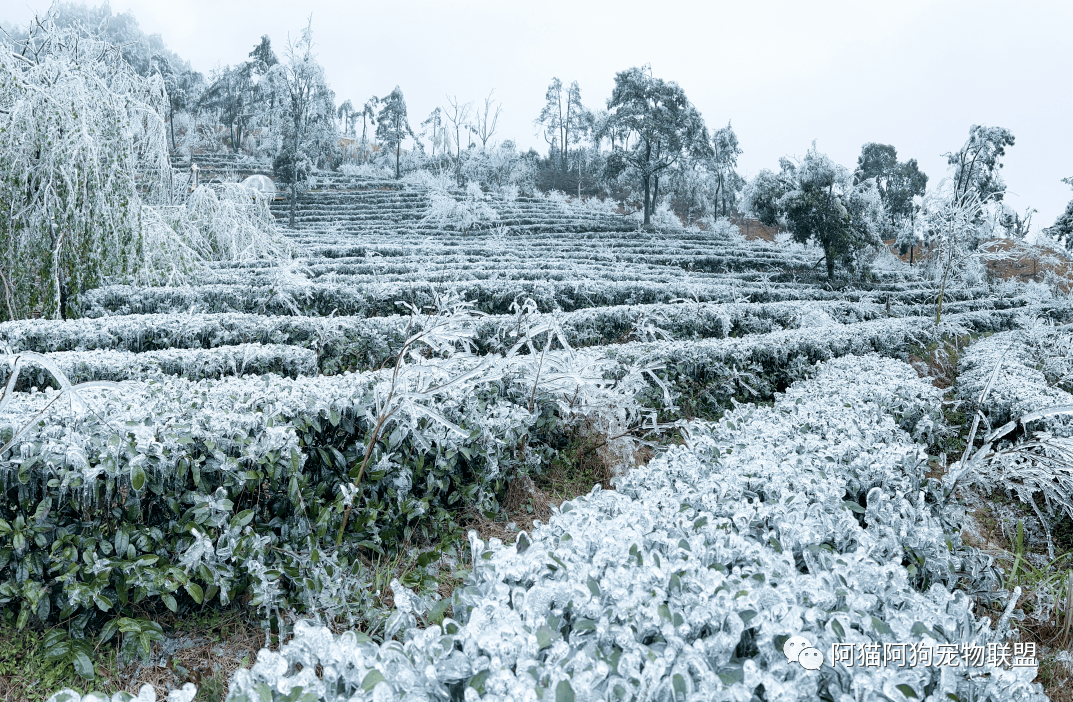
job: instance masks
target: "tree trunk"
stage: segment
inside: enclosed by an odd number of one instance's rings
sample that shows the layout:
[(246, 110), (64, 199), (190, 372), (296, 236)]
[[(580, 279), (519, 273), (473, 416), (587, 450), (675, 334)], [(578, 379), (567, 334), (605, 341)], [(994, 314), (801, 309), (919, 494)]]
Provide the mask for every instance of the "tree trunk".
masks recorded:
[(644, 215), (644, 221), (643, 223), (646, 227), (650, 225), (650, 215), (651, 215), (649, 202), (650, 186), (650, 176), (646, 175), (643, 177), (644, 193), (644, 203), (643, 207)]
[(171, 109), (170, 124), (171, 137), (172, 145), (172, 154), (174, 154), (176, 148), (175, 145), (174, 122), (174, 109)]
[(400, 164), (401, 144), (396, 146), (396, 180), (401, 178)]
[(911, 244), (910, 249), (910, 265), (912, 266), (914, 262), (914, 246), (915, 245)]
[(831, 245), (825, 242), (824, 247), (828, 280), (833, 282), (834, 274), (835, 262)]
[(289, 217), (289, 225), (291, 229), (295, 228), (296, 201), (297, 187), (296, 182), (292, 183), (290, 188), (291, 192), (291, 197)]

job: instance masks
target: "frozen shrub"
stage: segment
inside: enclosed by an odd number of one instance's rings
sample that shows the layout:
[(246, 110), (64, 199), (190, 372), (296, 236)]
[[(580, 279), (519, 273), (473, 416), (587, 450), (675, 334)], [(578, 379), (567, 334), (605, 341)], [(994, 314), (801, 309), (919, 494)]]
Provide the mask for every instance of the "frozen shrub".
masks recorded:
[[(1009, 637), (1009, 610), (995, 623), (974, 617), (971, 598), (956, 588), (961, 577), (971, 586), (993, 589), (997, 581), (986, 557), (960, 549), (944, 506), (922, 475), (922, 452), (887, 411), (914, 416), (934, 392), (905, 365), (872, 357), (832, 360), (770, 408), (742, 407), (714, 425), (693, 424), (689, 442), (623, 478), (616, 493), (600, 490), (562, 505), (550, 521), (507, 545), (470, 536), (474, 572), (453, 597), (452, 617), (423, 630), (406, 624), (413, 615), (400, 609), (392, 618), (402, 626), (399, 640), (378, 644), (352, 632), (336, 637), (322, 627), (300, 624), (294, 639), (276, 654), (263, 649), (252, 669), (237, 672), (227, 699), (252, 702), (308, 693), (320, 700), (484, 699), (513, 700), (567, 699), (750, 700), (762, 688), (767, 699), (793, 700), (955, 696), (961, 699), (1044, 700), (1032, 668), (849, 668), (828, 658), (833, 643), (993, 643)], [(780, 646), (791, 635), (804, 635), (824, 653), (826, 665), (815, 674), (787, 661)]]

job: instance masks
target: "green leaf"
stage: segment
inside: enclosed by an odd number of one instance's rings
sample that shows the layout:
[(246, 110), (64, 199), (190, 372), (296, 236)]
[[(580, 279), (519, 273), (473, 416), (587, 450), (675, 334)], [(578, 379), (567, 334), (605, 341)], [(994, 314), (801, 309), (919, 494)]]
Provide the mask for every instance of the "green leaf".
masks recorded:
[(600, 586), (596, 580), (590, 577), (587, 581), (587, 586), (592, 596), (596, 598), (600, 598), (601, 594)]
[(888, 634), (893, 634), (892, 629), (884, 622), (876, 617), (872, 616), (872, 625), (873, 629), (879, 633)]
[(743, 622), (746, 626), (746, 628), (749, 628), (748, 625), (751, 620), (756, 617), (758, 613), (756, 611), (749, 609), (742, 611), (738, 613)]
[(166, 593), (161, 596), (164, 602), (168, 609), (177, 614), (177, 602), (175, 597), (170, 594)]
[(427, 617), (430, 622), (436, 624), (441, 624), (444, 618), (447, 608), (451, 606), (451, 599), (445, 597), (435, 603), (428, 612)]
[(362, 690), (366, 692), (370, 691), (374, 688), (376, 684), (385, 680), (385, 678), (379, 671), (374, 669), (369, 672), (362, 681), (361, 686)]
[(672, 677), (672, 684), (676, 697), (679, 695), (685, 696), (687, 691), (685, 680), (681, 674), (676, 673)]
[[(44, 661), (50, 664), (55, 664), (63, 660), (70, 654), (72, 647), (70, 640), (65, 639), (46, 647)], [(60, 632), (65, 634), (67, 632)]]
[(195, 582), (191, 581), (191, 582), (186, 583), (184, 587), (187, 592), (198, 604), (202, 604), (204, 597), (203, 589)]
[(538, 629), (536, 633), (538, 644), (538, 649), (543, 649), (550, 645), (558, 637), (558, 633), (554, 631), (549, 627), (545, 625), (541, 625)]
[(845, 633), (844, 629), (837, 619), (833, 619), (831, 623), (831, 627), (834, 632), (838, 637), (840, 642), (843, 642), (845, 639)]
[(575, 702), (575, 694), (568, 680), (561, 680), (556, 687), (556, 702)]
[(144, 470), (141, 465), (134, 465), (131, 470), (131, 486), (136, 491), (141, 491), (144, 486), (146, 478)]
[(484, 684), (491, 671), (488, 669), (479, 672), (471, 678), (467, 685), (467, 686), (475, 689), (480, 695), (485, 693)]
[(234, 528), (242, 528), (248, 525), (254, 519), (254, 512), (251, 508), (240, 512), (233, 517), (230, 524)]
[(73, 655), (72, 663), (77, 674), (85, 680), (93, 680), (96, 676), (94, 667), (89, 657), (82, 651), (78, 651)]
[(904, 695), (908, 698), (917, 699), (917, 694), (910, 685), (904, 684), (897, 684), (895, 687)]
[(865, 508), (856, 502), (848, 500), (843, 501), (843, 505), (852, 511), (859, 514), (863, 514), (866, 512)]

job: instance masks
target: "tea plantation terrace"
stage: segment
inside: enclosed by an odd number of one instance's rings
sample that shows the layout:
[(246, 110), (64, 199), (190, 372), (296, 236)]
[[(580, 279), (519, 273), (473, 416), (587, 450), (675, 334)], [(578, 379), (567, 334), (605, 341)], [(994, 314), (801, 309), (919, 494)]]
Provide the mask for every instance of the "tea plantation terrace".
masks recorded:
[[(432, 192), (411, 183), (331, 176), (300, 198), (290, 262), (213, 265), (174, 287), (107, 286), (88, 292), (82, 318), (0, 323), (0, 345), (20, 355), (0, 404), (0, 438), (19, 444), (0, 466), (8, 501), (0, 529), (0, 602), (31, 617), (63, 613), (70, 651), (95, 644), (93, 622), (111, 622), (128, 656), (147, 656), (160, 627), (134, 612), (162, 606), (180, 614), (240, 600), (267, 627), (289, 614), (330, 617), (347, 635), (302, 625), (293, 643), (234, 678), (231, 700), (341, 699), (539, 699), (536, 689), (555, 689), (556, 699), (730, 696), (747, 701), (761, 685), (788, 700), (904, 686), (921, 699), (939, 691), (967, 698), (1038, 699), (1038, 688), (1014, 672), (993, 670), (987, 680), (929, 668), (897, 681), (840, 670), (805, 680), (776, 649), (776, 608), (817, 641), (998, 641), (1008, 634), (1009, 615), (975, 613), (966, 592), (999, 592), (992, 561), (959, 542), (956, 519), (938, 482), (926, 478), (925, 448), (946, 434), (938, 390), (902, 361), (945, 338), (1073, 322), (1068, 302), (1016, 282), (948, 290), (942, 324), (935, 325), (935, 285), (896, 265), (865, 283), (827, 284), (812, 248), (743, 240), (727, 231), (640, 231), (634, 219), (549, 198), (488, 197), (497, 217), (467, 231), (426, 217)], [(511, 545), (473, 539), (461, 557), (472, 571), (454, 597), (438, 601), (433, 584), (466, 512), (500, 517), (510, 481), (545, 470), (580, 428), (611, 438), (657, 420), (677, 425), (690, 443), (630, 472), (628, 438), (614, 440), (622, 488), (579, 499)], [(392, 582), (394, 611), (384, 611), (369, 563), (408, 546), (433, 550), (407, 584)], [(584, 534), (623, 534), (609, 551)], [(71, 387), (70, 383), (122, 380), (118, 387)], [(279, 224), (287, 223), (289, 202), (272, 204)], [(688, 416), (723, 417), (718, 423), (686, 422)]]

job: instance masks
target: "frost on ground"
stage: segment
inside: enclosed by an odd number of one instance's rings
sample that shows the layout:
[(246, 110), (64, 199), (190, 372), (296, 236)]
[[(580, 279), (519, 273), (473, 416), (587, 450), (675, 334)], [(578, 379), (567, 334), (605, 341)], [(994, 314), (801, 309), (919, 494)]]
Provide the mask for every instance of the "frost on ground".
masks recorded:
[[(470, 536), (474, 570), (453, 598), (453, 617), (426, 629), (416, 628), (412, 598), (402, 597), (389, 627), (399, 638), (379, 645), (352, 631), (336, 637), (323, 627), (302, 622), (278, 653), (262, 650), (254, 666), (235, 675), (228, 698), (231, 702), (292, 699), (351, 700), (495, 699), (518, 700), (565, 699), (749, 700), (759, 693), (772, 700), (945, 699), (1043, 700), (1034, 668), (946, 667), (852, 669), (832, 664), (828, 652), (835, 642), (1007, 643), (1012, 607), (995, 621), (974, 614), (970, 592), (990, 592), (1006, 604), (988, 557), (959, 545), (955, 513), (937, 483), (923, 478), (924, 451), (910, 436), (937, 419), (938, 392), (900, 362), (868, 356), (839, 358), (819, 366), (815, 378), (796, 383), (770, 407), (741, 406), (714, 424), (691, 424), (688, 447), (677, 447), (621, 479), (617, 493), (599, 490), (564, 505), (550, 520), (510, 545)], [(803, 635), (825, 654), (825, 665), (817, 672), (786, 661), (780, 644), (792, 635)]]

